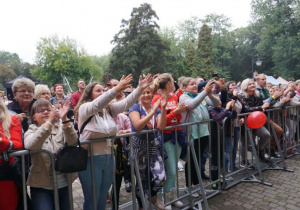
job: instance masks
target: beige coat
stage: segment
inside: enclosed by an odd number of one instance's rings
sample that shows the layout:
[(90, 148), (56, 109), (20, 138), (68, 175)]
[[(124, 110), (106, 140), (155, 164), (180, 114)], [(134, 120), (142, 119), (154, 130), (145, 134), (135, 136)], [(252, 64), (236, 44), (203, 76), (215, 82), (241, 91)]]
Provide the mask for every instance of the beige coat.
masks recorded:
[[(73, 146), (77, 144), (77, 134), (72, 125), (65, 128), (62, 127), (62, 125), (55, 126), (51, 132), (46, 128), (43, 125), (39, 127), (33, 124), (29, 128), (25, 135), (24, 140), (25, 148), (29, 150), (35, 150), (44, 149), (48, 150), (52, 152), (57, 152), (59, 148), (64, 147), (64, 140), (69, 146)], [(41, 188), (46, 187), (51, 187), (50, 173), (51, 161), (49, 155), (44, 152), (40, 152), (36, 153), (31, 153), (31, 165), (27, 184), (32, 187), (37, 187)], [(78, 174), (75, 173), (71, 175), (72, 183), (76, 178)]]

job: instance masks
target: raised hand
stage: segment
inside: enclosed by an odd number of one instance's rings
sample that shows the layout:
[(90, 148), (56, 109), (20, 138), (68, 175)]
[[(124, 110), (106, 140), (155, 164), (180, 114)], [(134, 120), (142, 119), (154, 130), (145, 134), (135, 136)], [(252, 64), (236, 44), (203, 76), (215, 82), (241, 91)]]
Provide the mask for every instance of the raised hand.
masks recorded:
[(273, 95), (274, 98), (275, 96), (275, 99), (279, 98), (281, 95), (280, 91), (275, 91)]
[(234, 89), (233, 91), (233, 95), (236, 96), (238, 95), (238, 93), (237, 89)]
[(152, 108), (153, 113), (157, 113), (156, 112), (158, 108), (161, 103), (161, 99), (159, 99), (153, 104), (153, 108), (152, 106), (153, 110)]
[(132, 82), (133, 77), (130, 73), (129, 75), (125, 77), (124, 74), (120, 80), (119, 84), (114, 88), (117, 93), (119, 93), (126, 89), (128, 84), (130, 84), (131, 80)]
[(163, 95), (162, 94), (161, 101), (161, 108), (165, 108), (167, 104), (167, 98)]
[(214, 81), (211, 80), (209, 81), (208, 82), (204, 88), (204, 91), (208, 94), (212, 92), (213, 86)]
[(139, 79), (139, 87), (138, 87), (141, 93), (145, 88), (146, 88), (151, 85), (153, 78), (152, 79), (151, 74), (147, 74), (144, 78), (143, 80), (141, 75)]
[(54, 106), (50, 108), (52, 109), (51, 110), (49, 115), (49, 119), (47, 120), (51, 121), (49, 122), (53, 124), (59, 121), (60, 117), (59, 110)]
[(68, 111), (69, 113), (70, 105), (70, 101), (68, 100), (66, 100), (62, 107), (59, 108), (59, 112), (60, 118), (64, 121), (67, 117)]

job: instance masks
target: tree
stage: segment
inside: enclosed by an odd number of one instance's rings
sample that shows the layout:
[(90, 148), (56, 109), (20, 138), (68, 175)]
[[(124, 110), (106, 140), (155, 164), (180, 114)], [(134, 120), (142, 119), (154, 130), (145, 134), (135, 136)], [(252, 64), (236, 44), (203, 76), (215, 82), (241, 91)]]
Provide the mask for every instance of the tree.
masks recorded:
[(164, 28), (160, 31), (160, 35), (164, 40), (169, 42), (170, 44), (170, 54), (176, 56), (176, 65), (174, 69), (175, 73), (176, 71), (179, 76), (185, 76), (188, 74), (184, 64), (184, 59), (186, 55), (189, 45), (190, 44), (192, 44), (195, 49), (197, 46), (197, 38), (199, 33), (200, 27), (202, 24), (199, 18), (198, 18), (194, 16), (189, 19), (181, 22), (179, 22), (177, 26), (173, 28)]
[(263, 65), (262, 67), (263, 71), (271, 73), (275, 76), (280, 76), (288, 78), (290, 77), (299, 78), (300, 76), (300, 63), (299, 59), (300, 49), (300, 41), (299, 37), (300, 25), (300, 15), (299, 11), (300, 7), (300, 0), (287, 0), (283, 1), (273, 0), (252, 0), (252, 22), (251, 26), (252, 30), (256, 32), (259, 37), (259, 41), (255, 47), (263, 61)]
[(232, 25), (229, 18), (224, 15), (213, 14), (205, 15), (205, 18), (201, 20), (204, 24), (208, 25), (212, 30), (212, 41), (214, 60), (214, 66), (215, 72), (218, 72), (220, 77), (225, 77), (228, 81), (231, 77), (230, 72), (233, 57), (232, 53), (234, 52), (235, 45), (235, 38), (230, 31)]
[(211, 76), (214, 71), (214, 58), (212, 48), (212, 37), (211, 30), (205, 23), (201, 28), (199, 34), (198, 40), (197, 57), (197, 61), (196, 72), (197, 76), (201, 76), (207, 78), (207, 79), (211, 77)]
[[(8, 65), (4, 64), (0, 64), (0, 85), (1, 83), (4, 87), (5, 85), (5, 83), (13, 79), (17, 76), (13, 69), (11, 69)], [(8, 60), (7, 62), (9, 62)]]
[(18, 54), (14, 53), (12, 53), (5, 51), (0, 51), (0, 64), (3, 64), (7, 61), (18, 61), (16, 62), (21, 63), (21, 59), (20, 59)]
[(0, 85), (4, 87), (6, 82), (10, 81), (11, 80), (20, 75), (22, 75), (28, 78), (33, 79), (35, 79), (34, 78), (29, 71), (30, 69), (34, 67), (34, 65), (25, 62), (25, 63), (20, 59), (18, 54), (5, 51), (0, 51)]
[(112, 51), (112, 55), (109, 66), (109, 73), (115, 78), (119, 78), (123, 75), (132, 74), (134, 83), (137, 84), (139, 75), (143, 73), (151, 73), (153, 74), (166, 72), (170, 71), (175, 60), (173, 56), (168, 54), (169, 49), (169, 43), (165, 41), (159, 36), (158, 31), (159, 27), (155, 21), (158, 17), (155, 11), (151, 9), (151, 5), (144, 3), (138, 8), (133, 8), (130, 20), (122, 20), (121, 30), (114, 37), (112, 43), (116, 44)]
[(195, 49), (193, 45), (193, 44), (190, 43), (186, 52), (183, 62), (186, 74), (185, 76), (190, 76), (196, 78), (198, 76), (196, 71), (197, 59), (197, 54)]
[(41, 38), (41, 40), (37, 45), (36, 62), (37, 66), (32, 70), (32, 74), (36, 76), (41, 81), (50, 85), (62, 82), (62, 75), (66, 76), (71, 84), (74, 88), (79, 78), (88, 81), (92, 75), (98, 79), (102, 77), (102, 69), (94, 63), (91, 57), (86, 53), (84, 49), (78, 49), (76, 41), (68, 38), (68, 37), (61, 40), (57, 37), (59, 36), (55, 35), (48, 38)]

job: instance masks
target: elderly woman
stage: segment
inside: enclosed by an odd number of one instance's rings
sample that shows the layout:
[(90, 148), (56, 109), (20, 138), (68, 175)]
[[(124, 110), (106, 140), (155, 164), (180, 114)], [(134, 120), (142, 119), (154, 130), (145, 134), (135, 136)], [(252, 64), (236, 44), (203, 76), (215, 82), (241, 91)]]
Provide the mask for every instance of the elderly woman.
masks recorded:
[(16, 159), (13, 157), (9, 157), (9, 153), (11, 150), (22, 149), (21, 130), (21, 125), (19, 121), (16, 116), (11, 116), (4, 103), (1, 99), (0, 102), (0, 156), (3, 157), (0, 161), (0, 209), (13, 210), (17, 209), (19, 199), (19, 195), (18, 190), (18, 186), (15, 184), (18, 178), (20, 183), (21, 178), (16, 171)]
[[(14, 95), (14, 98), (12, 102), (7, 106), (10, 111), (18, 118), (21, 123), (22, 128), (22, 132), (25, 133), (28, 129), (29, 126), (32, 122), (30, 116), (30, 114), (31, 108), (35, 100), (33, 97), (35, 86), (34, 82), (31, 80), (27, 78), (23, 77), (23, 78), (15, 80), (15, 81), (12, 86), (12, 90)], [(25, 168), (26, 178), (27, 176), (29, 171), (30, 163), (30, 159), (29, 155), (25, 155)], [(24, 140), (22, 137), (22, 143), (24, 146)], [(28, 203), (29, 203), (30, 206), (30, 200)]]
[(50, 100), (50, 96), (51, 96), (50, 90), (48, 86), (43, 84), (39, 84), (37, 85), (36, 86), (34, 92), (34, 98), (36, 99), (43, 98), (49, 101)]
[(12, 88), (13, 93), (14, 97), (13, 102), (8, 105), (8, 109), (16, 113), (16, 115), (20, 121), (22, 126), (23, 131), (25, 132), (27, 131), (30, 124), (31, 124), (30, 113), (32, 105), (33, 104), (35, 100), (33, 97), (35, 86), (34, 82), (33, 81), (29, 79), (24, 77), (25, 78), (18, 79), (13, 83)]
[[(241, 92), (237, 95), (241, 98), (242, 102), (242, 112), (246, 113), (256, 111), (265, 111), (265, 109), (269, 107), (270, 103), (263, 103), (263, 99), (258, 90), (256, 90), (256, 86), (254, 80), (250, 79), (246, 79), (242, 82), (241, 87)], [(259, 157), (260, 161), (266, 163), (270, 163), (268, 162), (270, 161), (265, 158), (265, 148), (268, 143), (270, 140), (270, 132), (263, 126), (257, 129), (253, 129), (253, 133), (255, 137), (256, 136), (260, 137), (258, 144), (259, 152)], [(245, 141), (242, 141), (242, 147), (243, 145), (242, 154), (242, 161), (244, 161), (244, 163), (246, 159), (245, 148)]]
[[(29, 128), (25, 135), (25, 148), (31, 150), (45, 149), (55, 153), (67, 143), (69, 146), (73, 146), (77, 144), (77, 134), (73, 127), (72, 123), (68, 121), (67, 114), (71, 103), (67, 100), (63, 106), (64, 107), (58, 106), (59, 110), (55, 107), (52, 106), (50, 102), (44, 99), (39, 99), (32, 105), (31, 118), (34, 123)], [(49, 156), (45, 153), (40, 152), (38, 153), (32, 153), (31, 156), (32, 163), (28, 178), (28, 186), (30, 186), (31, 196), (33, 209), (53, 210), (55, 207), (53, 196), (54, 196), (53, 183), (53, 175), (51, 169), (51, 161)], [(70, 209), (69, 203), (68, 184), (66, 174), (56, 172), (58, 182), (59, 204), (61, 209)], [(72, 180), (73, 182), (77, 175), (71, 174)], [(59, 123), (60, 119), (62, 120), (62, 124)]]
[[(53, 88), (54, 90), (55, 96), (51, 98), (50, 99), (50, 103), (55, 106), (58, 106), (58, 104), (64, 104), (66, 100), (70, 101), (70, 97), (65, 96), (64, 93), (64, 89), (63, 84), (55, 84)], [(73, 108), (71, 103), (70, 108), (70, 109), (67, 116), (70, 120), (73, 116)]]

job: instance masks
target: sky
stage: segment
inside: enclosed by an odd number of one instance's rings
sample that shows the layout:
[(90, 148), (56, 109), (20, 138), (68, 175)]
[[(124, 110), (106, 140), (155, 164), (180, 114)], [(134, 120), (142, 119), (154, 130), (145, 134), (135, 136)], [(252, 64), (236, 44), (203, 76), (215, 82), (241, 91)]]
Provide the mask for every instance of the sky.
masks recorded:
[(83, 48), (91, 55), (96, 55), (100, 56), (109, 53), (114, 46), (110, 43), (115, 34), (119, 32), (122, 19), (128, 20), (133, 8), (145, 3), (151, 4), (156, 13), (159, 18), (157, 22), (160, 27), (172, 27), (178, 25), (178, 23), (188, 19), (194, 16), (202, 18), (206, 15), (213, 13), (221, 15), (222, 14), (230, 18), (234, 28), (246, 26), (249, 24), (251, 7), (250, 4), (251, 0), (165, 0), (67, 0), (1, 0), (0, 3), (0, 51), (7, 51), (13, 53), (17, 53), (22, 60), (30, 63), (34, 63), (37, 43), (41, 40), (41, 37), (48, 37), (57, 34), (60, 39), (67, 37), (76, 40), (78, 46)]

